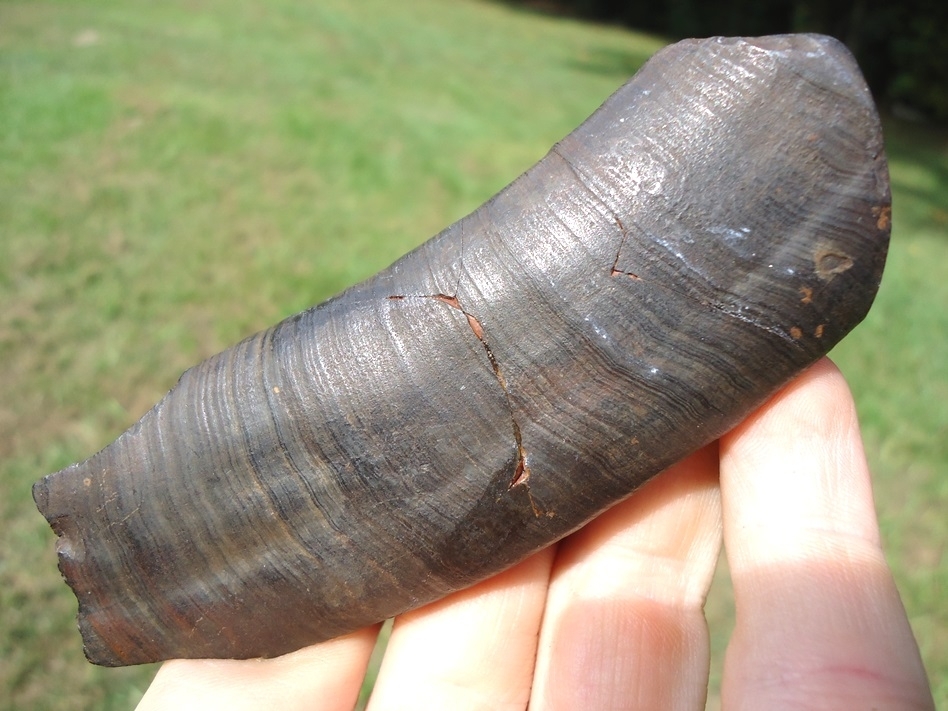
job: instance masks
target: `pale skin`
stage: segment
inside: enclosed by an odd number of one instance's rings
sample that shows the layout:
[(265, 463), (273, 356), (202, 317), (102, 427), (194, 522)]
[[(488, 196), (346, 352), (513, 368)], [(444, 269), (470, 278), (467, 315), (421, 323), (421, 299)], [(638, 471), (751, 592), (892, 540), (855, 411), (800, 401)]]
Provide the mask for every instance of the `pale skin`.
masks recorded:
[[(727, 552), (736, 602), (736, 626), (728, 646), (721, 692), (724, 710), (934, 710), (934, 704), (918, 649), (881, 547), (868, 472), (851, 395), (839, 371), (825, 358), (791, 383), (732, 432), (649, 483), (636, 494), (563, 541), (479, 585), (397, 618), (369, 707), (372, 711), (398, 709), (506, 710), (665, 709), (689, 711), (706, 707), (710, 643), (703, 609), (722, 542)], [(354, 706), (379, 628), (373, 627), (272, 660), (175, 660), (164, 664), (138, 708), (142, 711), (196, 709), (350, 710)]]

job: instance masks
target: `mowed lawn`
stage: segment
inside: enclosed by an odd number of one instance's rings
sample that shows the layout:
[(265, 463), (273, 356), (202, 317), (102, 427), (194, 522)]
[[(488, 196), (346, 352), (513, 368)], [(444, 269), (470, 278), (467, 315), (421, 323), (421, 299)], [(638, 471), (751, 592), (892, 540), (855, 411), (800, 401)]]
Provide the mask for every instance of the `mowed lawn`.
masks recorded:
[[(33, 505), (29, 489), (36, 478), (95, 452), (141, 416), (190, 365), (378, 270), (476, 206), (528, 167), (592, 111), (663, 43), (660, 38), (468, 0), (268, 2), (198, 0), (137, 3), (2, 0), (0, 15), (0, 708), (72, 709), (132, 707), (156, 668), (99, 669), (84, 662), (74, 620), (76, 602), (57, 572), (53, 535)], [(948, 707), (948, 156), (948, 133), (886, 120), (894, 197), (893, 242), (883, 288), (869, 318), (834, 353), (855, 391), (864, 425), (886, 547), (940, 704)], [(715, 651), (711, 707), (733, 614), (725, 575), (721, 575), (708, 605)]]

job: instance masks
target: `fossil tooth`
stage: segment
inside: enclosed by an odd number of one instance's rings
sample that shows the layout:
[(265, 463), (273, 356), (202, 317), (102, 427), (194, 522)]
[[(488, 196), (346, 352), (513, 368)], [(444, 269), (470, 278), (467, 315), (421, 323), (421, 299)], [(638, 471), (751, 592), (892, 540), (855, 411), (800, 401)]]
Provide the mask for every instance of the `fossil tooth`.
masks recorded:
[(578, 528), (666, 467), (730, 429), (789, 379), (820, 357), (866, 315), (880, 281), (888, 242), (890, 198), (880, 125), (870, 94), (850, 53), (837, 41), (813, 34), (685, 41), (665, 48), (541, 161), (481, 207), (371, 279), (192, 368), (142, 420), (95, 456), (36, 482), (33, 497), (57, 534), (60, 568), (79, 599), (79, 624), (89, 660), (102, 665), (136, 664), (177, 657), (241, 658), (279, 655), (415, 608), (500, 571)]

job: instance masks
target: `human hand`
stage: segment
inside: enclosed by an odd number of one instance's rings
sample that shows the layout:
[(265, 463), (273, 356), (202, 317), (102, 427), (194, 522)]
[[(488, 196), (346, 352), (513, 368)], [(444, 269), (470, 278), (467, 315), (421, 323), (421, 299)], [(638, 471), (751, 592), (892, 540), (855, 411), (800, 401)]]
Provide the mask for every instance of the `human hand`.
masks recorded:
[[(709, 639), (703, 608), (723, 537), (734, 587), (737, 623), (726, 656), (721, 698), (725, 709), (935, 709), (918, 650), (881, 547), (868, 474), (851, 397), (842, 376), (825, 358), (794, 381), (728, 435), (671, 469), (573, 535), (485, 582), (397, 618), (369, 707), (379, 709), (704, 709), (708, 683)], [(353, 709), (378, 630), (376, 626), (272, 660), (174, 660), (162, 667), (138, 709)]]

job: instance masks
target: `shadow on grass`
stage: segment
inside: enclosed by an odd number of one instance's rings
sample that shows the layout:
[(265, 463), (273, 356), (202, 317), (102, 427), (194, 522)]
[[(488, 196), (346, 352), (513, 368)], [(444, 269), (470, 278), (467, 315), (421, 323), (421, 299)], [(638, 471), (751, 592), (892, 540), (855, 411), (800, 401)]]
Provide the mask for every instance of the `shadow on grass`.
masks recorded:
[[(596, 47), (582, 56), (563, 63), (565, 67), (602, 76), (628, 78), (635, 74), (654, 52), (654, 47), (648, 49), (601, 47)], [(554, 1), (540, 0), (491, 0), (496, 4), (501, 5), (513, 12), (529, 15), (560, 19), (592, 25), (614, 26), (624, 32), (631, 32), (627, 27), (585, 17)]]
[[(948, 162), (948, 130), (928, 125), (916, 124), (889, 116), (883, 116), (887, 152), (889, 157), (892, 187), (896, 195), (895, 210), (923, 210), (922, 214), (913, 215), (917, 227), (929, 222), (932, 232), (948, 240)], [(909, 205), (903, 200), (907, 197), (918, 202), (914, 205)]]
[(596, 48), (584, 57), (566, 63), (570, 68), (590, 73), (611, 77), (615, 76), (629, 78), (639, 70), (652, 54), (627, 50), (620, 50), (612, 48)]

